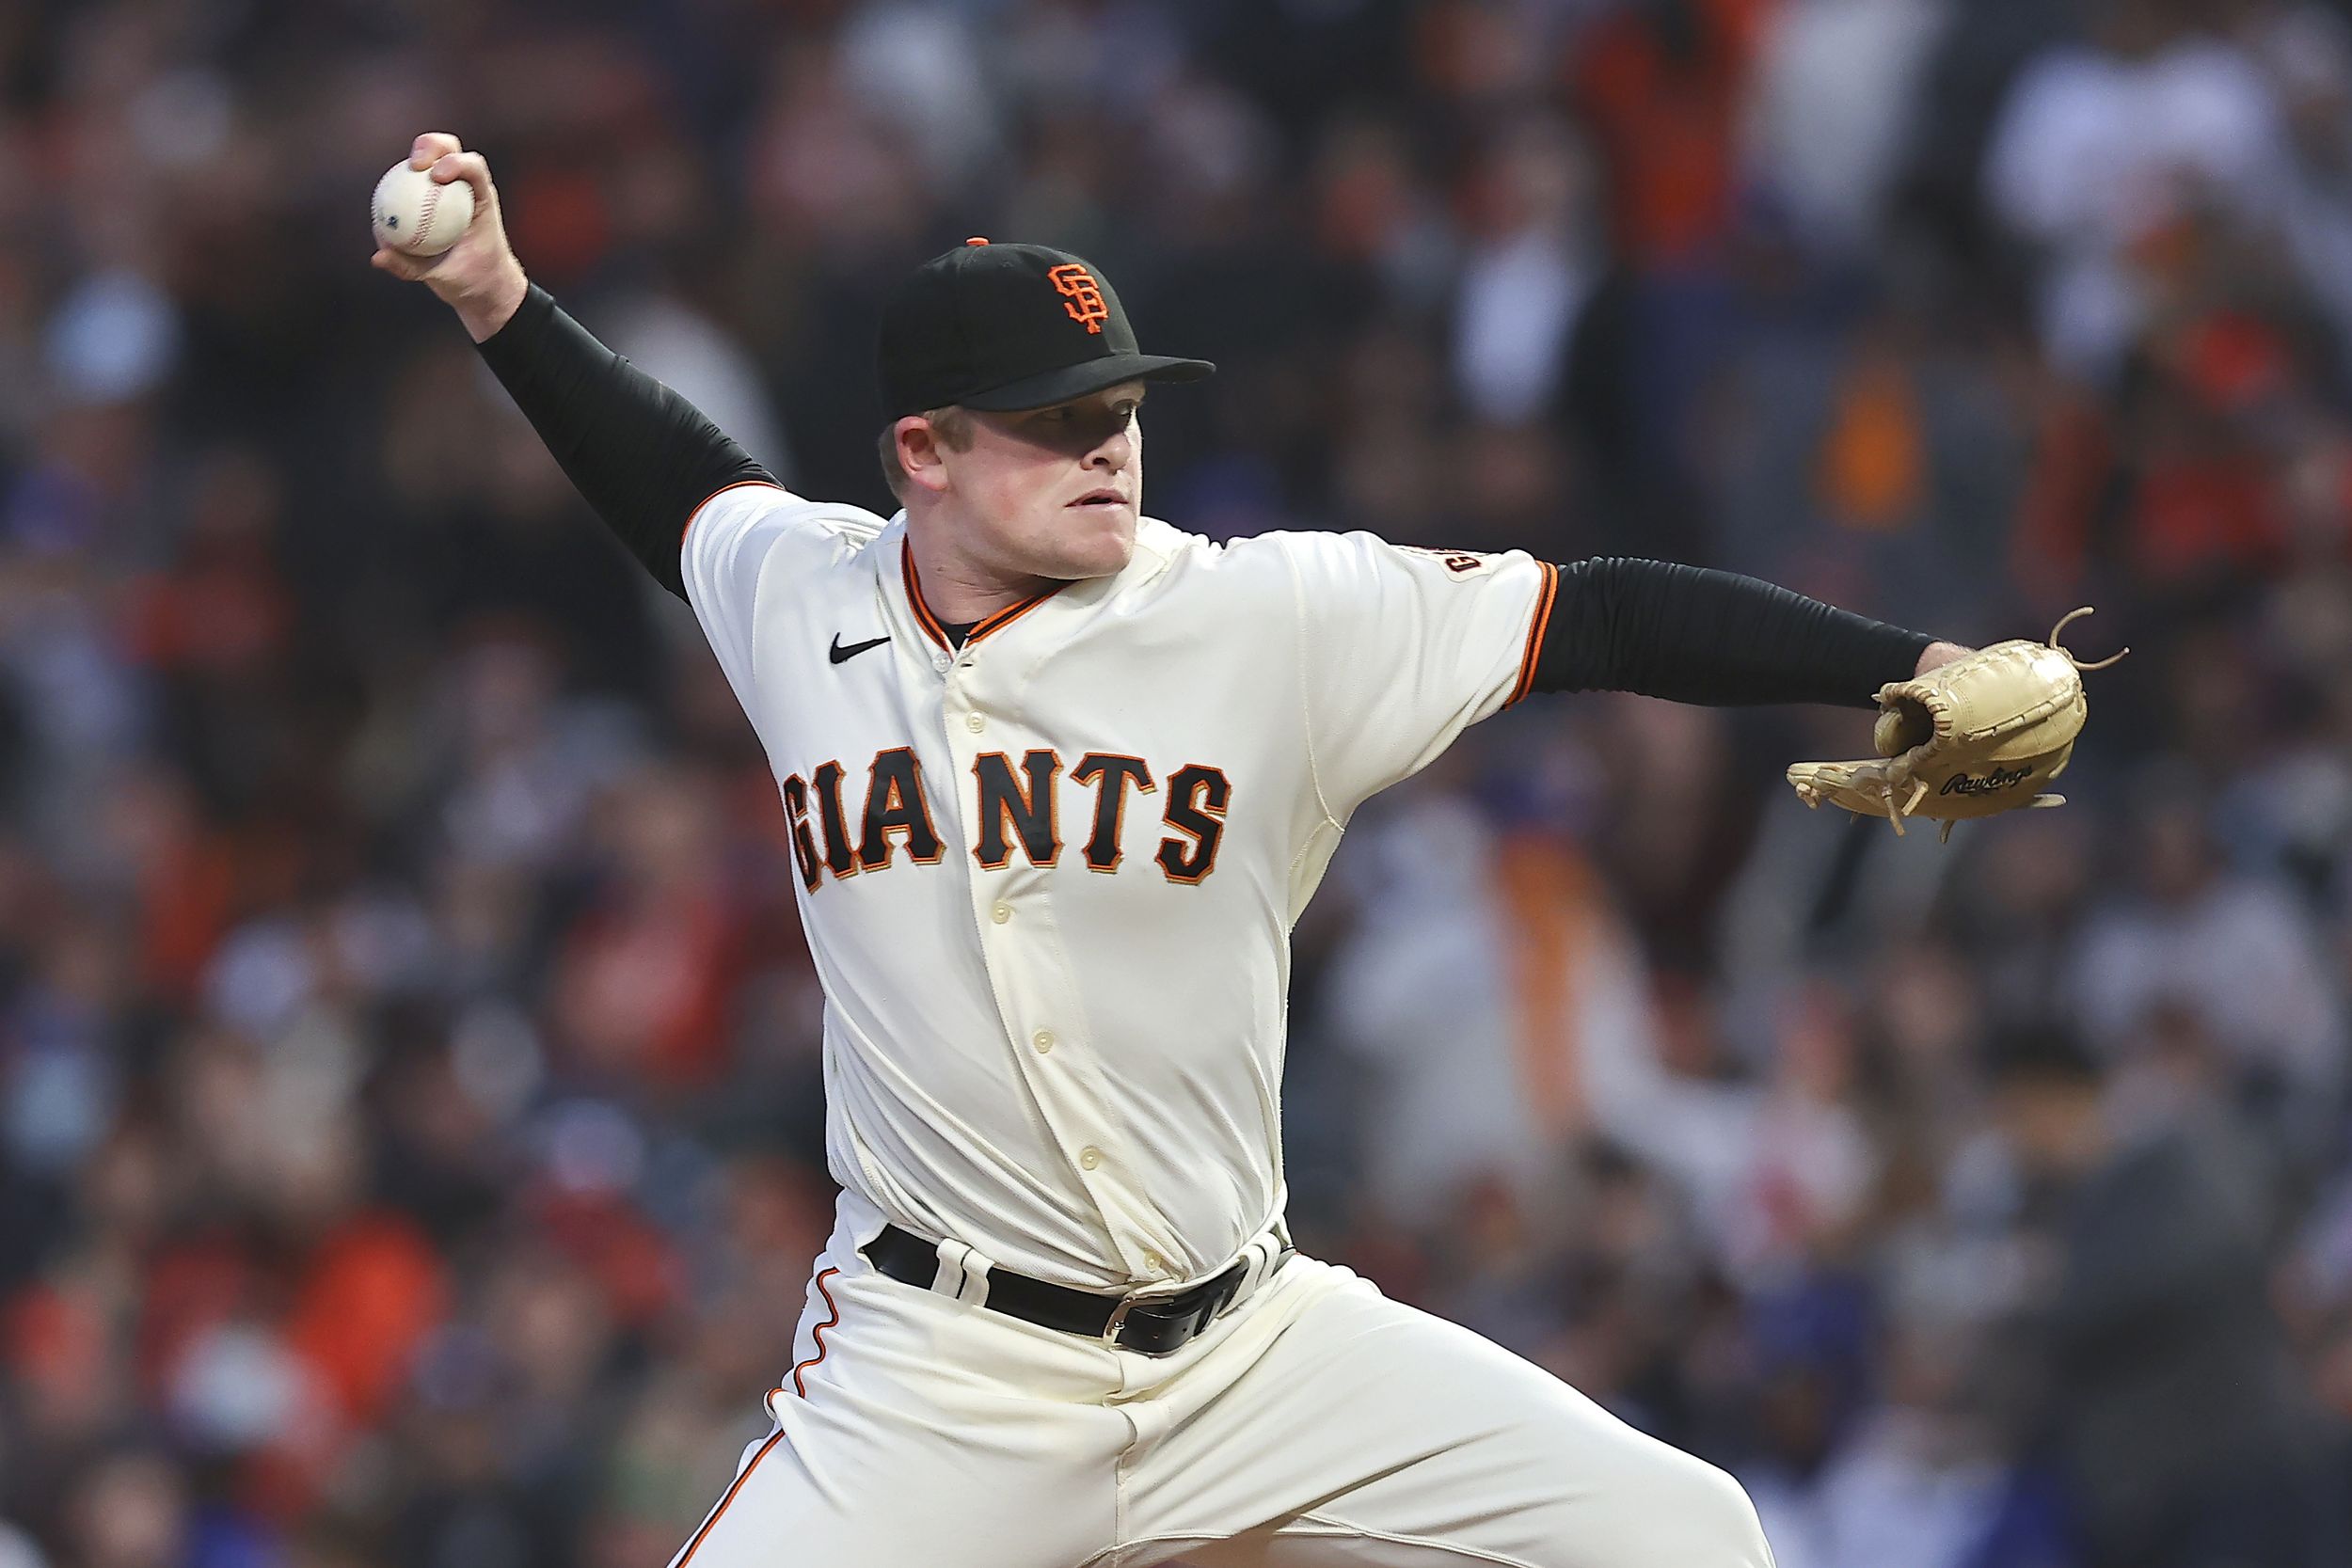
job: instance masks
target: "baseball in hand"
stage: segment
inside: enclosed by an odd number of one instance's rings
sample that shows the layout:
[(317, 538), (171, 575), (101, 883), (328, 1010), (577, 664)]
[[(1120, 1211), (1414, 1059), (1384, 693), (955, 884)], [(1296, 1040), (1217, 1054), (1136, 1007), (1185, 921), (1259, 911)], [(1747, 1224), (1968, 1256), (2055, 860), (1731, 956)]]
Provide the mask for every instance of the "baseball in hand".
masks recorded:
[(466, 231), (473, 215), (473, 191), (465, 182), (436, 182), (428, 170), (417, 169), (405, 160), (390, 167), (376, 183), (372, 205), (373, 233), (380, 245), (413, 256), (434, 256), (448, 250)]

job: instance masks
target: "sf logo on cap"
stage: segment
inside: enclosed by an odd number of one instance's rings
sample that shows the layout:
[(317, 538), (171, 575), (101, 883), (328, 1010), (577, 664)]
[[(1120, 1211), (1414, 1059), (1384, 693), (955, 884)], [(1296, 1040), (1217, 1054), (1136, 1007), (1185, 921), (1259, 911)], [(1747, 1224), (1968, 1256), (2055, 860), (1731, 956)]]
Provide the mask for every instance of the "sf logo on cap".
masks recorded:
[(1090, 334), (1100, 334), (1108, 314), (1108, 308), (1097, 280), (1084, 266), (1073, 262), (1054, 266), (1046, 275), (1065, 302), (1064, 309), (1072, 319), (1083, 325)]

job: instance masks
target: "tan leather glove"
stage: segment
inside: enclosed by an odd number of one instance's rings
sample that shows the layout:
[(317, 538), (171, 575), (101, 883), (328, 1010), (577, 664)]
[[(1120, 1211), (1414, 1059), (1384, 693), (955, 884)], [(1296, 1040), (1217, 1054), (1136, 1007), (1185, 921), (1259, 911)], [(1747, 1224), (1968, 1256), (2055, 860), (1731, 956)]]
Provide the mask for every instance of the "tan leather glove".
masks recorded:
[(1808, 808), (1827, 801), (1857, 814), (1887, 817), (1899, 836), (1910, 816), (1939, 820), (1946, 840), (1954, 822), (2015, 809), (2059, 806), (2064, 797), (2041, 791), (2065, 769), (2087, 714), (2080, 672), (2106, 668), (2130, 650), (2084, 665), (2057, 642), (2066, 625), (2092, 611), (2086, 606), (2062, 618), (2044, 645), (2019, 639), (1994, 644), (1881, 689), (1873, 739), (1877, 760), (1795, 764), (1786, 775)]

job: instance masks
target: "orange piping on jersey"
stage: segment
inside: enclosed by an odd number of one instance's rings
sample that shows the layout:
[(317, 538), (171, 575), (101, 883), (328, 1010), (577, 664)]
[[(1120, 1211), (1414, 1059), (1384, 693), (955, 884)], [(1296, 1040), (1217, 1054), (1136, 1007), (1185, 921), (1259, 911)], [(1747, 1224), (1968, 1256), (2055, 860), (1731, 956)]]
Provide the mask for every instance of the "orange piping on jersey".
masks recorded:
[[(944, 649), (955, 651), (942, 626), (924, 599), (910, 546), (902, 546), (902, 574), (912, 609), (924, 631)], [(965, 640), (965, 646), (975, 643), (1049, 599), (1067, 584), (1057, 583), (1044, 593), (985, 618), (974, 626)]]
[(731, 483), (707, 496), (691, 510), (686, 522), (681, 528), (680, 544), (682, 551), (686, 537), (695, 517), (716, 499), (733, 489), (755, 485), (775, 488), (773, 482), (766, 480), (748, 480)]
[(1055, 588), (988, 618), (975, 626), (967, 641), (976, 641), (1009, 625), (1048, 600), (1061, 589), (1062, 584), (1057, 584)]
[(816, 1326), (811, 1332), (818, 1354), (808, 1361), (796, 1365), (791, 1373), (796, 1394), (803, 1399), (806, 1398), (803, 1373), (821, 1364), (829, 1351), (824, 1337), (825, 1330), (838, 1326), (840, 1315), (838, 1307), (825, 1286), (826, 1279), (839, 1273), (838, 1268), (829, 1268), (816, 1275), (816, 1287), (833, 1314), (826, 1322)]
[(1515, 704), (1528, 694), (1536, 672), (1536, 666), (1557, 592), (1559, 568), (1551, 562), (1538, 562), (1544, 575), (1544, 582), (1534, 610), (1517, 683), (1505, 707)]
[(951, 649), (947, 637), (927, 605), (920, 588), (912, 556), (911, 546), (902, 545), (902, 577), (912, 610), (924, 632), (944, 649)]
[(781, 1429), (770, 1436), (750, 1461), (678, 1560), (677, 1568), (685, 1568), (761, 1461), (786, 1434)]

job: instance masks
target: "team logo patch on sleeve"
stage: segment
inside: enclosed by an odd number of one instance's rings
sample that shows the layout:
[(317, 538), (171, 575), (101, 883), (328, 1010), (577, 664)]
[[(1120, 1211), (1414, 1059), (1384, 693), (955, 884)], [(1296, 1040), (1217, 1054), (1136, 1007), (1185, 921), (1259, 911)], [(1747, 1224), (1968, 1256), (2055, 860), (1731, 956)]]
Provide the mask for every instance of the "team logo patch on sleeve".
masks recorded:
[(1415, 546), (1405, 546), (1399, 547), (1439, 560), (1453, 576), (1463, 577), (1482, 575), (1493, 571), (1500, 562), (1495, 557), (1482, 553), (1454, 549), (1439, 549)]

